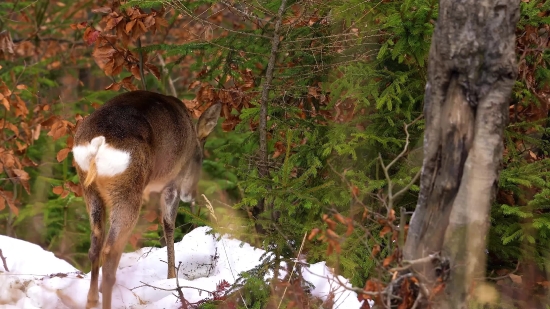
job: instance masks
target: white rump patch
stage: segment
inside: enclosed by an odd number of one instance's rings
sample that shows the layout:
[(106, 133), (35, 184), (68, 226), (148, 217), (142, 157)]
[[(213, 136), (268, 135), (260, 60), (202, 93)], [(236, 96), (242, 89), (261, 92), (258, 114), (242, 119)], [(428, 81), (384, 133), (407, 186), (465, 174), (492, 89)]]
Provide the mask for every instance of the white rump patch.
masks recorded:
[(76, 146), (72, 150), (75, 160), (79, 167), (84, 171), (88, 171), (91, 159), (95, 157), (97, 172), (99, 176), (113, 176), (124, 172), (127, 168), (130, 162), (130, 153), (126, 151), (113, 148), (109, 144), (105, 143), (105, 136), (99, 136), (92, 139), (90, 143)]

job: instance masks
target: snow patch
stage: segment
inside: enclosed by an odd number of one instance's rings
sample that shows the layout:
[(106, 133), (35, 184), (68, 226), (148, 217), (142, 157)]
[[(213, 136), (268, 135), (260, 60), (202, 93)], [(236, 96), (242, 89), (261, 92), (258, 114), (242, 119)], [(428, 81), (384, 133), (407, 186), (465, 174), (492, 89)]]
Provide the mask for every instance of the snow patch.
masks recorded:
[[(0, 277), (0, 308), (9, 308), (47, 309), (84, 308), (89, 286), (90, 274), (83, 274), (68, 263), (55, 257), (52, 253), (44, 250), (38, 246), (24, 241), (0, 235), (0, 246), (6, 259), (9, 272), (2, 273)], [(259, 264), (263, 251), (226, 235), (218, 241), (219, 235), (209, 235), (210, 227), (199, 227), (189, 233), (179, 242), (175, 244), (175, 255), (176, 267), (181, 262), (178, 278), (180, 286), (194, 287), (182, 289), (185, 297), (190, 302), (196, 302), (208, 297), (207, 293), (197, 290), (215, 291), (217, 285), (222, 279), (233, 285), (240, 273), (251, 269)], [(166, 247), (162, 248), (143, 248), (133, 252), (123, 254), (117, 272), (117, 280), (113, 290), (113, 308), (151, 309), (156, 308), (174, 309), (179, 307), (179, 303), (173, 292), (155, 289), (146, 285), (167, 289), (176, 288), (176, 279), (167, 279)], [(325, 300), (331, 292), (335, 295), (335, 308), (360, 308), (356, 293), (342, 287), (323, 262), (304, 268), (303, 273), (304, 278), (315, 286), (311, 294)], [(346, 286), (351, 286), (346, 278), (338, 277)], [(0, 264), (0, 273), (4, 270)]]

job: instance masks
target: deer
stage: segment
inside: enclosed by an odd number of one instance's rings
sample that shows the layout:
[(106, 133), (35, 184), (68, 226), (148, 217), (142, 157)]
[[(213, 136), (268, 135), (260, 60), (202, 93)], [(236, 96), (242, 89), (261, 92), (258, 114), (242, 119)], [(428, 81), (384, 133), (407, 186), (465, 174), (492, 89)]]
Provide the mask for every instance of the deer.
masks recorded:
[[(81, 121), (75, 132), (72, 151), (76, 169), (82, 188), (91, 228), (91, 243), (88, 256), (91, 263), (91, 278), (86, 308), (97, 307), (100, 289), (102, 294), (102, 309), (111, 309), (112, 290), (116, 280), (116, 273), (120, 259), (131, 233), (137, 223), (142, 203), (154, 192), (160, 193), (161, 218), (167, 249), (167, 279), (175, 278), (174, 230), (179, 200), (188, 203), (193, 202), (197, 193), (197, 185), (201, 174), (205, 140), (216, 127), (221, 109), (221, 103), (215, 103), (203, 112), (195, 125), (185, 105), (177, 98), (153, 92), (137, 90), (117, 95)], [(98, 289), (98, 279), (100, 264), (102, 264), (102, 281)], [(105, 225), (107, 213), (109, 213), (109, 228), (107, 233)]]

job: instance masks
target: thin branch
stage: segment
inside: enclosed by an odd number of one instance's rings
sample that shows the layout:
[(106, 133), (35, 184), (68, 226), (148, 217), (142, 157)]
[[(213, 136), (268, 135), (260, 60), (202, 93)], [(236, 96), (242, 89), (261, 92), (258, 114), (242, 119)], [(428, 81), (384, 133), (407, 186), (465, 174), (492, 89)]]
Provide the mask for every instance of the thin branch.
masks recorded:
[(425, 257), (414, 260), (404, 260), (403, 263), (404, 265), (400, 267), (397, 267), (390, 269), (390, 272), (398, 272), (402, 271), (407, 270), (416, 265), (423, 264), (431, 262), (440, 260), (441, 258), (440, 253), (438, 252), (429, 255)]
[(170, 74), (170, 73), (166, 67), (165, 61), (164, 60), (161, 54), (157, 54), (157, 58), (158, 58), (160, 63), (163, 70), (163, 73), (167, 76), (169, 89), (172, 96), (177, 97), (177, 92), (175, 88), (174, 82), (171, 77)]
[[(288, 282), (289, 283), (295, 271), (298, 260), (301, 253), (306, 239), (307, 233), (307, 231), (304, 235), (299, 251), (295, 261), (294, 264), (292, 271), (289, 277)], [(279, 304), (277, 308), (278, 309), (280, 308), (285, 295), (288, 287), (290, 285), (286, 285), (280, 300)]]
[(144, 73), (144, 63), (142, 47), (141, 42), (141, 38), (137, 38), (137, 45), (139, 53), (139, 67), (142, 85), (143, 86), (143, 90), (147, 90)]
[(395, 195), (393, 193), (393, 187), (394, 185), (389, 175), (389, 170), (398, 160), (402, 159), (408, 150), (408, 147), (410, 143), (410, 134), (408, 128), (414, 124), (424, 116), (420, 115), (409, 124), (404, 123), (404, 130), (406, 134), (405, 145), (403, 149), (399, 155), (398, 155), (387, 165), (384, 164), (381, 154), (379, 152), (379, 160), (382, 167), (383, 172), (388, 183), (388, 201), (387, 205), (388, 215), (389, 215), (393, 208), (393, 204), (396, 198), (401, 195), (408, 191), (408, 190), (416, 181), (420, 175), (420, 171), (415, 175), (412, 181), (407, 184), (407, 186), (401, 190)]
[(421, 173), (421, 171), (419, 170), (410, 182), (402, 189), (395, 194), (393, 195), (394, 199), (398, 197), (408, 191), (413, 184), (417, 181)]
[[(271, 39), (271, 49), (270, 56), (266, 70), (265, 81), (262, 87), (262, 91), (260, 99), (259, 132), (259, 147), (260, 165), (257, 167), (261, 178), (268, 176), (269, 170), (267, 164), (268, 160), (267, 137), (268, 100), (272, 82), (276, 59), (278, 52), (280, 40), (279, 34), (282, 22), (283, 15), (286, 5), (287, 0), (282, 0), (278, 11), (276, 23), (274, 27), (273, 35)], [(258, 202), (254, 209), (253, 213), (256, 215), (263, 213), (265, 209), (265, 198), (261, 198)]]
[[(516, 268), (512, 271), (511, 272), (506, 274), (506, 275), (495, 277), (488, 277), (485, 279), (492, 280), (497, 281), (503, 279), (508, 278), (510, 274), (514, 274), (518, 271), (520, 266), (520, 262), (518, 262)], [(0, 251), (1, 253), (1, 249)], [(486, 278), (482, 278), (484, 279)]]
[(8, 271), (9, 273), (9, 270), (7, 264), (6, 257), (4, 257), (2, 250), (1, 248), (0, 251), (0, 259), (2, 260), (3, 266), (7, 273)]
[(417, 297), (411, 309), (415, 309), (419, 306), (421, 298), (422, 298), (422, 293), (418, 293)]
[[(168, 289), (155, 286), (154, 286), (142, 281), (139, 282), (143, 284), (142, 285), (132, 288), (129, 290), (134, 290), (143, 287), (151, 287), (151, 288), (160, 290), (165, 291), (174, 292), (172, 291), (177, 291), (177, 288), (174, 288)], [(189, 286), (179, 286), (179, 288), (193, 289), (197, 290), (201, 292), (205, 292), (210, 294), (214, 293), (213, 292), (203, 289), (195, 287)]]

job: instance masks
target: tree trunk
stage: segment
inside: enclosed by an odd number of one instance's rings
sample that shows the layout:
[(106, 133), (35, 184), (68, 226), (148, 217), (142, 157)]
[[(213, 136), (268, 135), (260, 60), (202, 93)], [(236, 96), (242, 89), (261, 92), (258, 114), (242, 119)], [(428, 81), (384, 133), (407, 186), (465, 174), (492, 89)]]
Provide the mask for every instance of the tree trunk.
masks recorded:
[[(503, 131), (508, 119), (508, 103), (517, 73), (515, 50), (515, 36), (516, 24), (519, 18), (519, 0), (440, 0), (439, 15), (433, 36), (429, 59), (424, 108), (426, 124), (424, 144), (424, 157), (419, 200), (411, 221), (403, 254), (406, 260), (415, 260), (440, 251), (450, 261), (451, 277), (448, 291), (452, 291), (452, 308), (466, 308), (475, 278), (483, 277), (485, 269), (485, 240), (489, 223), (489, 211), (495, 196), (503, 149)], [(426, 265), (416, 268), (430, 286), (436, 275), (433, 266)]]
[[(266, 70), (265, 81), (262, 87), (262, 91), (260, 99), (259, 132), (259, 156), (258, 169), (260, 177), (264, 178), (269, 176), (267, 140), (267, 133), (269, 92), (271, 88), (273, 79), (276, 58), (278, 53), (280, 40), (280, 31), (284, 12), (286, 8), (287, 0), (282, 0), (277, 15), (272, 38), (272, 42), (270, 56)], [(265, 211), (265, 206), (266, 202), (265, 198), (261, 198), (253, 209), (251, 214), (256, 218)], [(256, 232), (263, 233), (262, 225), (256, 224)]]

